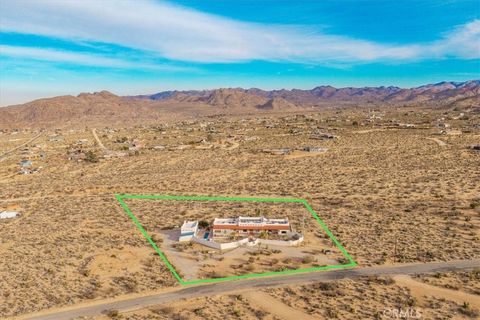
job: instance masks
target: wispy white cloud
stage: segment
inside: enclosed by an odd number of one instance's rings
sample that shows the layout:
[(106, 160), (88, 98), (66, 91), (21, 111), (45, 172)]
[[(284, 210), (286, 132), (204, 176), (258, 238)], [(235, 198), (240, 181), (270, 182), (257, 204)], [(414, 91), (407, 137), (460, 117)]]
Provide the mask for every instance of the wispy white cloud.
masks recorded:
[(75, 65), (125, 69), (133, 69), (140, 68), (148, 70), (171, 71), (192, 71), (192, 68), (183, 67), (165, 64), (146, 63), (107, 57), (102, 56), (90, 53), (82, 53), (57, 50), (49, 48), (42, 48), (6, 45), (0, 45), (0, 55), (6, 57), (25, 58), (33, 60), (46, 61), (58, 63), (66, 63)]
[(430, 45), (426, 46), (432, 53), (432, 55), (443, 56), (453, 56), (471, 59), (480, 58), (480, 20), (477, 19), (467, 24), (460, 26), (445, 34), (443, 39), (435, 42)]
[(96, 41), (116, 44), (147, 51), (167, 59), (196, 62), (237, 62), (257, 60), (320, 64), (377, 62), (378, 61), (393, 61), (398, 62), (432, 58), (455, 57), (469, 59), (480, 57), (479, 43), (480, 27), (480, 19), (458, 27), (431, 43), (415, 43), (407, 45), (386, 44), (343, 36), (326, 34), (314, 31), (306, 27), (249, 23), (225, 18), (166, 3), (146, 0), (128, 1), (107, 1), (85, 0), (79, 1), (45, 0), (41, 1), (29, 0), (2, 1), (2, 9), (0, 27), (1, 31), (8, 31), (43, 35), (81, 41)]

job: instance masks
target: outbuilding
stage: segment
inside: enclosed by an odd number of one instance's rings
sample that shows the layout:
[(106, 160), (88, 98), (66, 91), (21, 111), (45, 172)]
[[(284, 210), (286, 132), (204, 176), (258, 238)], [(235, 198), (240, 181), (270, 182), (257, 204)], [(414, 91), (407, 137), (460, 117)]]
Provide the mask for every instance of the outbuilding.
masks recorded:
[(4, 211), (0, 212), (0, 219), (7, 219), (16, 218), (19, 214), (18, 212), (14, 211)]
[(194, 236), (196, 236), (198, 229), (198, 221), (184, 221), (183, 225), (182, 223), (179, 239), (180, 242), (186, 241), (190, 241)]
[(20, 166), (24, 168), (31, 167), (32, 165), (32, 161), (28, 160), (21, 160), (19, 164), (20, 164)]

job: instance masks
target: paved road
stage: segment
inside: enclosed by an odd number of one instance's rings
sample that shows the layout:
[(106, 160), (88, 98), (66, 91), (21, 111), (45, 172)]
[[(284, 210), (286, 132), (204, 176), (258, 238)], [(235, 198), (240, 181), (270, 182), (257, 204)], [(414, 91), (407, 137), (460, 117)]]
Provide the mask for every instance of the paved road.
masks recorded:
[(132, 310), (183, 299), (187, 299), (196, 297), (216, 295), (229, 292), (247, 289), (259, 289), (267, 287), (282, 286), (297, 284), (303, 284), (316, 281), (328, 281), (365, 276), (391, 275), (441, 272), (459, 270), (478, 268), (480, 267), (480, 259), (473, 260), (464, 260), (444, 262), (422, 263), (388, 266), (380, 266), (350, 269), (343, 269), (319, 272), (241, 280), (224, 282), (180, 288), (176, 290), (164, 293), (160, 293), (142, 297), (128, 298), (122, 300), (75, 308), (67, 309), (63, 311), (57, 311), (53, 313), (34, 316), (28, 316), (22, 317), (23, 319), (42, 320), (57, 320), (70, 319), (83, 316), (92, 316), (101, 314), (108, 310), (117, 310), (121, 311)]

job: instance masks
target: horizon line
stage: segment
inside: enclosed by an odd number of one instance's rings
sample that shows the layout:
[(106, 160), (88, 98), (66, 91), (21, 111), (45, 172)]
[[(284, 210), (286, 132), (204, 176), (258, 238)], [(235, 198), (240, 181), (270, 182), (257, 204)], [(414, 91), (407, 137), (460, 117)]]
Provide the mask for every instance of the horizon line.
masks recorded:
[(192, 89), (167, 89), (156, 91), (152, 93), (126, 94), (116, 93), (116, 90), (111, 90), (105, 89), (97, 91), (81, 91), (77, 93), (63, 94), (47, 95), (17, 103), (11, 104), (3, 104), (0, 100), (0, 108), (7, 107), (11, 107), (20, 105), (38, 100), (47, 99), (64, 96), (70, 96), (77, 97), (82, 94), (92, 94), (104, 92), (108, 92), (122, 98), (145, 96), (150, 96), (161, 93), (168, 92), (178, 92), (195, 91), (199, 92), (206, 91), (211, 91), (225, 89), (249, 90), (256, 89), (264, 91), (300, 90), (305, 91), (313, 90), (313, 89), (321, 87), (332, 87), (336, 89), (343, 89), (352, 88), (356, 89), (367, 88), (391, 88), (389, 87), (398, 88), (404, 90), (412, 89), (430, 85), (437, 85), (445, 83), (462, 84), (475, 81), (480, 82), (480, 78), (476, 79), (471, 79), (463, 81), (454, 81), (446, 80), (424, 84), (417, 86), (411, 86), (407, 87), (405, 86), (389, 85), (371, 86), (367, 85), (363, 86), (338, 86), (338, 87), (328, 84), (322, 84), (307, 88), (293, 87), (287, 87), (271, 89), (267, 89), (259, 87), (244, 87), (240, 86), (222, 87), (214, 87), (208, 88), (208, 87)]

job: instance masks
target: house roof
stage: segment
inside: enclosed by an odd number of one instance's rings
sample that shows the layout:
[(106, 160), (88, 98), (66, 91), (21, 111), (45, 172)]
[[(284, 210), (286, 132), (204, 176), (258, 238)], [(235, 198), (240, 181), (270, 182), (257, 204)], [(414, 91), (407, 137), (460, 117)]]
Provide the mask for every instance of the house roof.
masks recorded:
[(198, 221), (184, 221), (184, 222), (181, 227), (182, 229), (187, 228), (193, 228), (197, 227), (198, 223)]
[(257, 226), (251, 225), (229, 225), (224, 224), (220, 225), (214, 225), (212, 226), (213, 230), (266, 230), (290, 230), (290, 226), (288, 225), (261, 225)]
[(249, 225), (289, 225), (289, 221), (288, 218), (274, 219), (266, 218), (262, 216), (258, 217), (252, 217), (240, 216), (233, 218), (215, 218), (213, 224), (214, 225), (238, 225), (242, 226)]

